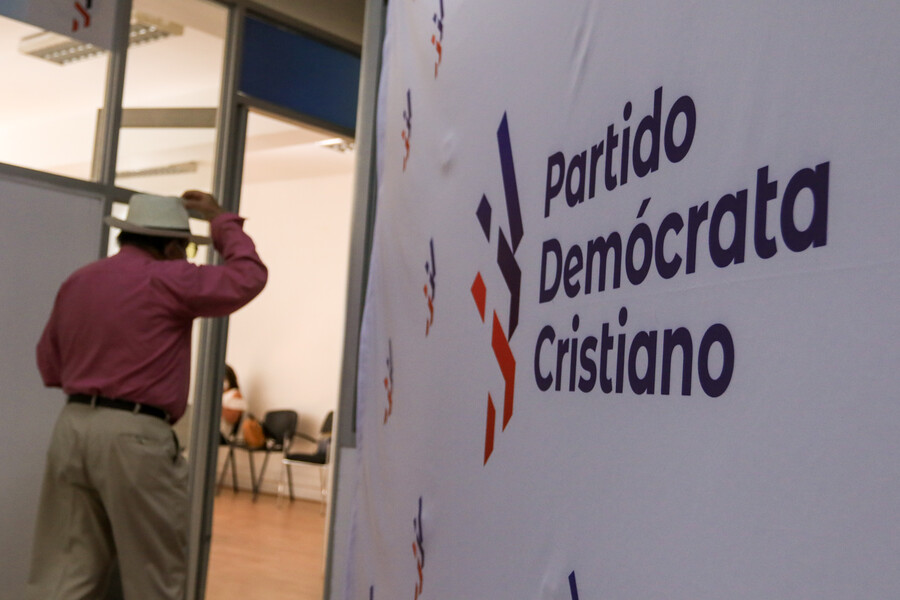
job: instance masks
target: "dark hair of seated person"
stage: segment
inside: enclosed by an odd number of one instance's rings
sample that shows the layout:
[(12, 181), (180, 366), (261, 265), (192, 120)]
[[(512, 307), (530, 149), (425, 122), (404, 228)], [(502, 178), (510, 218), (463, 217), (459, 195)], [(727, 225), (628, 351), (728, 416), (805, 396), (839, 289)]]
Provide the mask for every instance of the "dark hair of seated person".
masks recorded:
[(180, 239), (170, 237), (152, 236), (123, 231), (117, 236), (118, 245), (122, 246), (127, 245), (135, 246), (160, 255), (164, 255), (166, 246), (174, 239)]
[(234, 389), (239, 387), (236, 375), (233, 369), (230, 365), (226, 364), (225, 367), (224, 379), (228, 382), (228, 389)]

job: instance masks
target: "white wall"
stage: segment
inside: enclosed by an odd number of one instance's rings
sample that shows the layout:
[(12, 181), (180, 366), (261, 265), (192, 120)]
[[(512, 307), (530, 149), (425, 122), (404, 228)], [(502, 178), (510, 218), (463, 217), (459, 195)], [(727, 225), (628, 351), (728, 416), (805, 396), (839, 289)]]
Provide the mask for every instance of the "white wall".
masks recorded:
[[(292, 409), (300, 414), (299, 430), (311, 435), (316, 434), (326, 414), (337, 406), (343, 335), (352, 189), (352, 178), (349, 174), (250, 184), (244, 186), (240, 213), (247, 218), (244, 228), (256, 242), (259, 254), (269, 269), (269, 282), (258, 298), (231, 316), (226, 359), (235, 370), (250, 411), (260, 418), (267, 410)], [(318, 495), (318, 476), (310, 469), (295, 479), (295, 491), (309, 490)], [(264, 490), (275, 491), (281, 464), (269, 464)], [(239, 453), (238, 470), (242, 488), (250, 481), (245, 453)]]

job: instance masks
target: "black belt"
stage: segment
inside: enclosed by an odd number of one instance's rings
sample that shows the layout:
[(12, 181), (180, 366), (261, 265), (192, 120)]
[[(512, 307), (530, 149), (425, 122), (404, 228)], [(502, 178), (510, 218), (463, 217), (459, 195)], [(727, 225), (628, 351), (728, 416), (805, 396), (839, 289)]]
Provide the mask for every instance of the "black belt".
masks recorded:
[(72, 394), (68, 396), (68, 401), (78, 403), (102, 407), (128, 411), (138, 414), (144, 414), (156, 417), (169, 423), (169, 415), (162, 409), (157, 407), (121, 399), (110, 398), (102, 396), (94, 396), (86, 394)]

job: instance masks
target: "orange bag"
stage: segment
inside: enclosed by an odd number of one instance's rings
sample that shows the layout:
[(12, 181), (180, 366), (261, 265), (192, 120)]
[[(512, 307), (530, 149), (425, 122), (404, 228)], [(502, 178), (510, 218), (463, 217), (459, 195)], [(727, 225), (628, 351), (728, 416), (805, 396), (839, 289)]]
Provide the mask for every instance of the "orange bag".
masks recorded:
[(265, 442), (265, 437), (262, 426), (256, 418), (249, 414), (244, 417), (241, 427), (242, 435), (245, 443), (248, 448), (260, 448), (264, 446)]

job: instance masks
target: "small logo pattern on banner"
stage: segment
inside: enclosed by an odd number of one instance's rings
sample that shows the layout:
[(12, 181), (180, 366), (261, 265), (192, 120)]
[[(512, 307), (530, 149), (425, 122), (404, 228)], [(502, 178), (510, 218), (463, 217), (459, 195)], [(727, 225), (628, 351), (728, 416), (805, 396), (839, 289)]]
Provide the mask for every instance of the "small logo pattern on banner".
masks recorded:
[[(502, 430), (506, 429), (513, 413), (516, 361), (509, 344), (518, 323), (521, 288), (521, 269), (515, 257), (515, 253), (524, 233), (507, 117), (505, 112), (497, 132), (497, 137), (506, 205), (509, 234), (512, 244), (507, 238), (502, 228), (498, 228), (497, 263), (510, 295), (509, 306), (508, 335), (504, 332), (497, 313), (493, 311), (492, 332), (492, 348), (504, 380), (504, 394)], [(488, 462), (493, 451), (495, 431), (496, 411), (491, 394), (488, 393), (484, 455), (484, 465)], [(475, 213), (489, 244), (491, 240), (491, 223), (493, 210), (487, 196), (483, 195)], [(483, 322), (485, 321), (486, 298), (486, 285), (479, 271), (470, 289)]]
[(411, 90), (407, 88), (406, 96), (407, 106), (403, 113), (403, 118), (405, 122), (405, 128), (401, 133), (404, 145), (403, 171), (407, 170), (406, 169), (411, 150), (411, 133), (412, 119), (411, 96)]
[(384, 385), (387, 397), (387, 407), (384, 413), (384, 419), (383, 423), (386, 424), (392, 413), (393, 405), (393, 365), (392, 342), (390, 337), (388, 341), (389, 348), (388, 357), (386, 361), (387, 370), (387, 374), (384, 380)]
[(434, 70), (434, 75), (437, 79), (439, 67), (442, 61), (442, 56), (444, 28), (444, 11), (443, 0), (438, 0), (439, 4), (439, 11), (433, 15), (433, 21), (435, 25), (436, 31), (431, 38), (431, 42), (435, 49), (437, 57), (435, 61)]
[(415, 536), (415, 540), (412, 544), (412, 550), (417, 566), (418, 579), (415, 585), (415, 593), (414, 600), (417, 600), (422, 592), (424, 579), (423, 572), (425, 561), (423, 541), (422, 516), (422, 497), (420, 496), (418, 500), (418, 516), (413, 521)]
[(427, 338), (434, 321), (434, 309), (435, 287), (436, 273), (434, 245), (434, 240), (432, 237), (429, 242), (430, 252), (430, 260), (425, 262), (425, 270), (428, 277), (428, 281), (424, 286), (423, 290), (427, 302), (428, 314), (426, 321), (426, 336)]
[(72, 21), (72, 31), (76, 32), (81, 28), (88, 28), (91, 24), (91, 17), (90, 12), (92, 8), (93, 0), (85, 0), (84, 3), (76, 1), (74, 5), (76, 16)]

